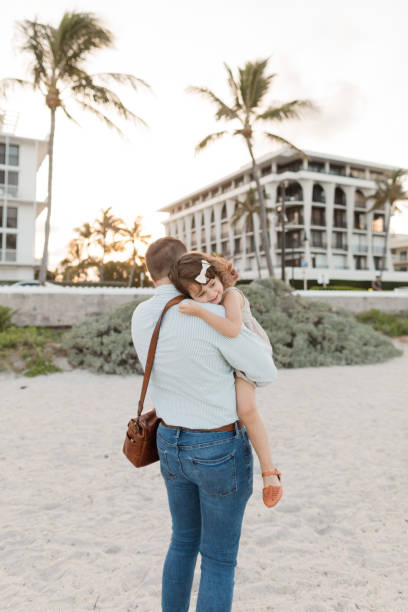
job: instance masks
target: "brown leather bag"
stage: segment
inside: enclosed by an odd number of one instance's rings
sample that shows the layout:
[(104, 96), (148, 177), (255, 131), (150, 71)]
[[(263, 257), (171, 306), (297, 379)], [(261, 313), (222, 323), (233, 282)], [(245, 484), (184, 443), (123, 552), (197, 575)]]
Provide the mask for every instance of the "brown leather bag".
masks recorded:
[(184, 296), (177, 296), (167, 303), (155, 327), (150, 344), (146, 364), (143, 383), (140, 397), (138, 405), (138, 413), (136, 418), (129, 421), (126, 435), (123, 447), (123, 453), (135, 467), (142, 467), (159, 460), (156, 443), (156, 436), (157, 430), (160, 420), (157, 416), (154, 409), (142, 415), (143, 407), (152, 368), (162, 320), (168, 309), (177, 304), (184, 299)]

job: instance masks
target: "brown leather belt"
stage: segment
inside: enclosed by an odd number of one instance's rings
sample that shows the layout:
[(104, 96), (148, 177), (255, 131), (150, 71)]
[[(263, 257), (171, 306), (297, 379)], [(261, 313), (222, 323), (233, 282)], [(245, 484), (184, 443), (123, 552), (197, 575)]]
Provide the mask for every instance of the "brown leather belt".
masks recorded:
[[(235, 423), (232, 423), (218, 428), (210, 429), (200, 429), (181, 427), (181, 430), (191, 431), (210, 432), (216, 432), (231, 431), (235, 429)], [(161, 418), (161, 422), (165, 427), (178, 429), (178, 426), (170, 425), (169, 425), (162, 420)], [(242, 428), (242, 425), (240, 421), (237, 421), (238, 430)]]

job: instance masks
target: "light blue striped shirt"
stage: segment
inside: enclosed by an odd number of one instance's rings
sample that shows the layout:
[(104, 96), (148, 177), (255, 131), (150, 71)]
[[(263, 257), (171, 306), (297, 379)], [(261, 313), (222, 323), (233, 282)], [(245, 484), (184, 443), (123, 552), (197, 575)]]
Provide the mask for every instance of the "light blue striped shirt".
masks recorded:
[[(162, 323), (149, 386), (149, 392), (157, 413), (166, 423), (191, 428), (209, 429), (219, 427), (237, 420), (234, 369), (242, 371), (254, 382), (272, 382), (277, 376), (270, 349), (260, 337), (243, 326), (237, 338), (229, 338), (217, 332), (208, 324), (198, 317), (179, 313), (177, 304), (167, 312)], [(166, 303), (180, 292), (171, 284), (164, 284), (156, 289), (154, 297), (139, 304), (134, 311), (132, 319), (132, 339), (140, 361), (145, 368), (150, 341), (156, 323)], [(221, 316), (225, 316), (225, 309), (219, 305), (204, 303), (202, 306)]]

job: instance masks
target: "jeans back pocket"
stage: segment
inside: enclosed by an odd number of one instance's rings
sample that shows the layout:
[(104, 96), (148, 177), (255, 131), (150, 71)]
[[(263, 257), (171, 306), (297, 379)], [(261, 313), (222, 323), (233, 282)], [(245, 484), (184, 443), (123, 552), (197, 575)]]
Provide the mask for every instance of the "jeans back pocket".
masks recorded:
[(233, 493), (237, 491), (237, 485), (236, 466), (234, 452), (223, 457), (214, 459), (190, 458), (199, 487), (208, 495), (217, 496), (225, 496)]

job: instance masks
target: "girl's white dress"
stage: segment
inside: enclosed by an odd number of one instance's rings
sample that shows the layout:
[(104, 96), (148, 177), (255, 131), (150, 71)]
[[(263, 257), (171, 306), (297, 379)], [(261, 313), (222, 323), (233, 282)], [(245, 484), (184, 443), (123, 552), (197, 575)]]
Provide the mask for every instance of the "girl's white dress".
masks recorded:
[[(257, 334), (268, 346), (272, 356), (272, 347), (268, 336), (265, 331), (252, 314), (249, 302), (248, 300), (241, 290), (235, 287), (229, 287), (224, 291), (224, 295), (229, 291), (238, 291), (243, 300), (242, 313), (242, 319), (245, 326), (251, 331)], [(255, 386), (264, 386), (270, 383), (256, 383), (246, 377), (245, 373), (235, 369), (235, 375), (240, 378), (242, 378)]]

